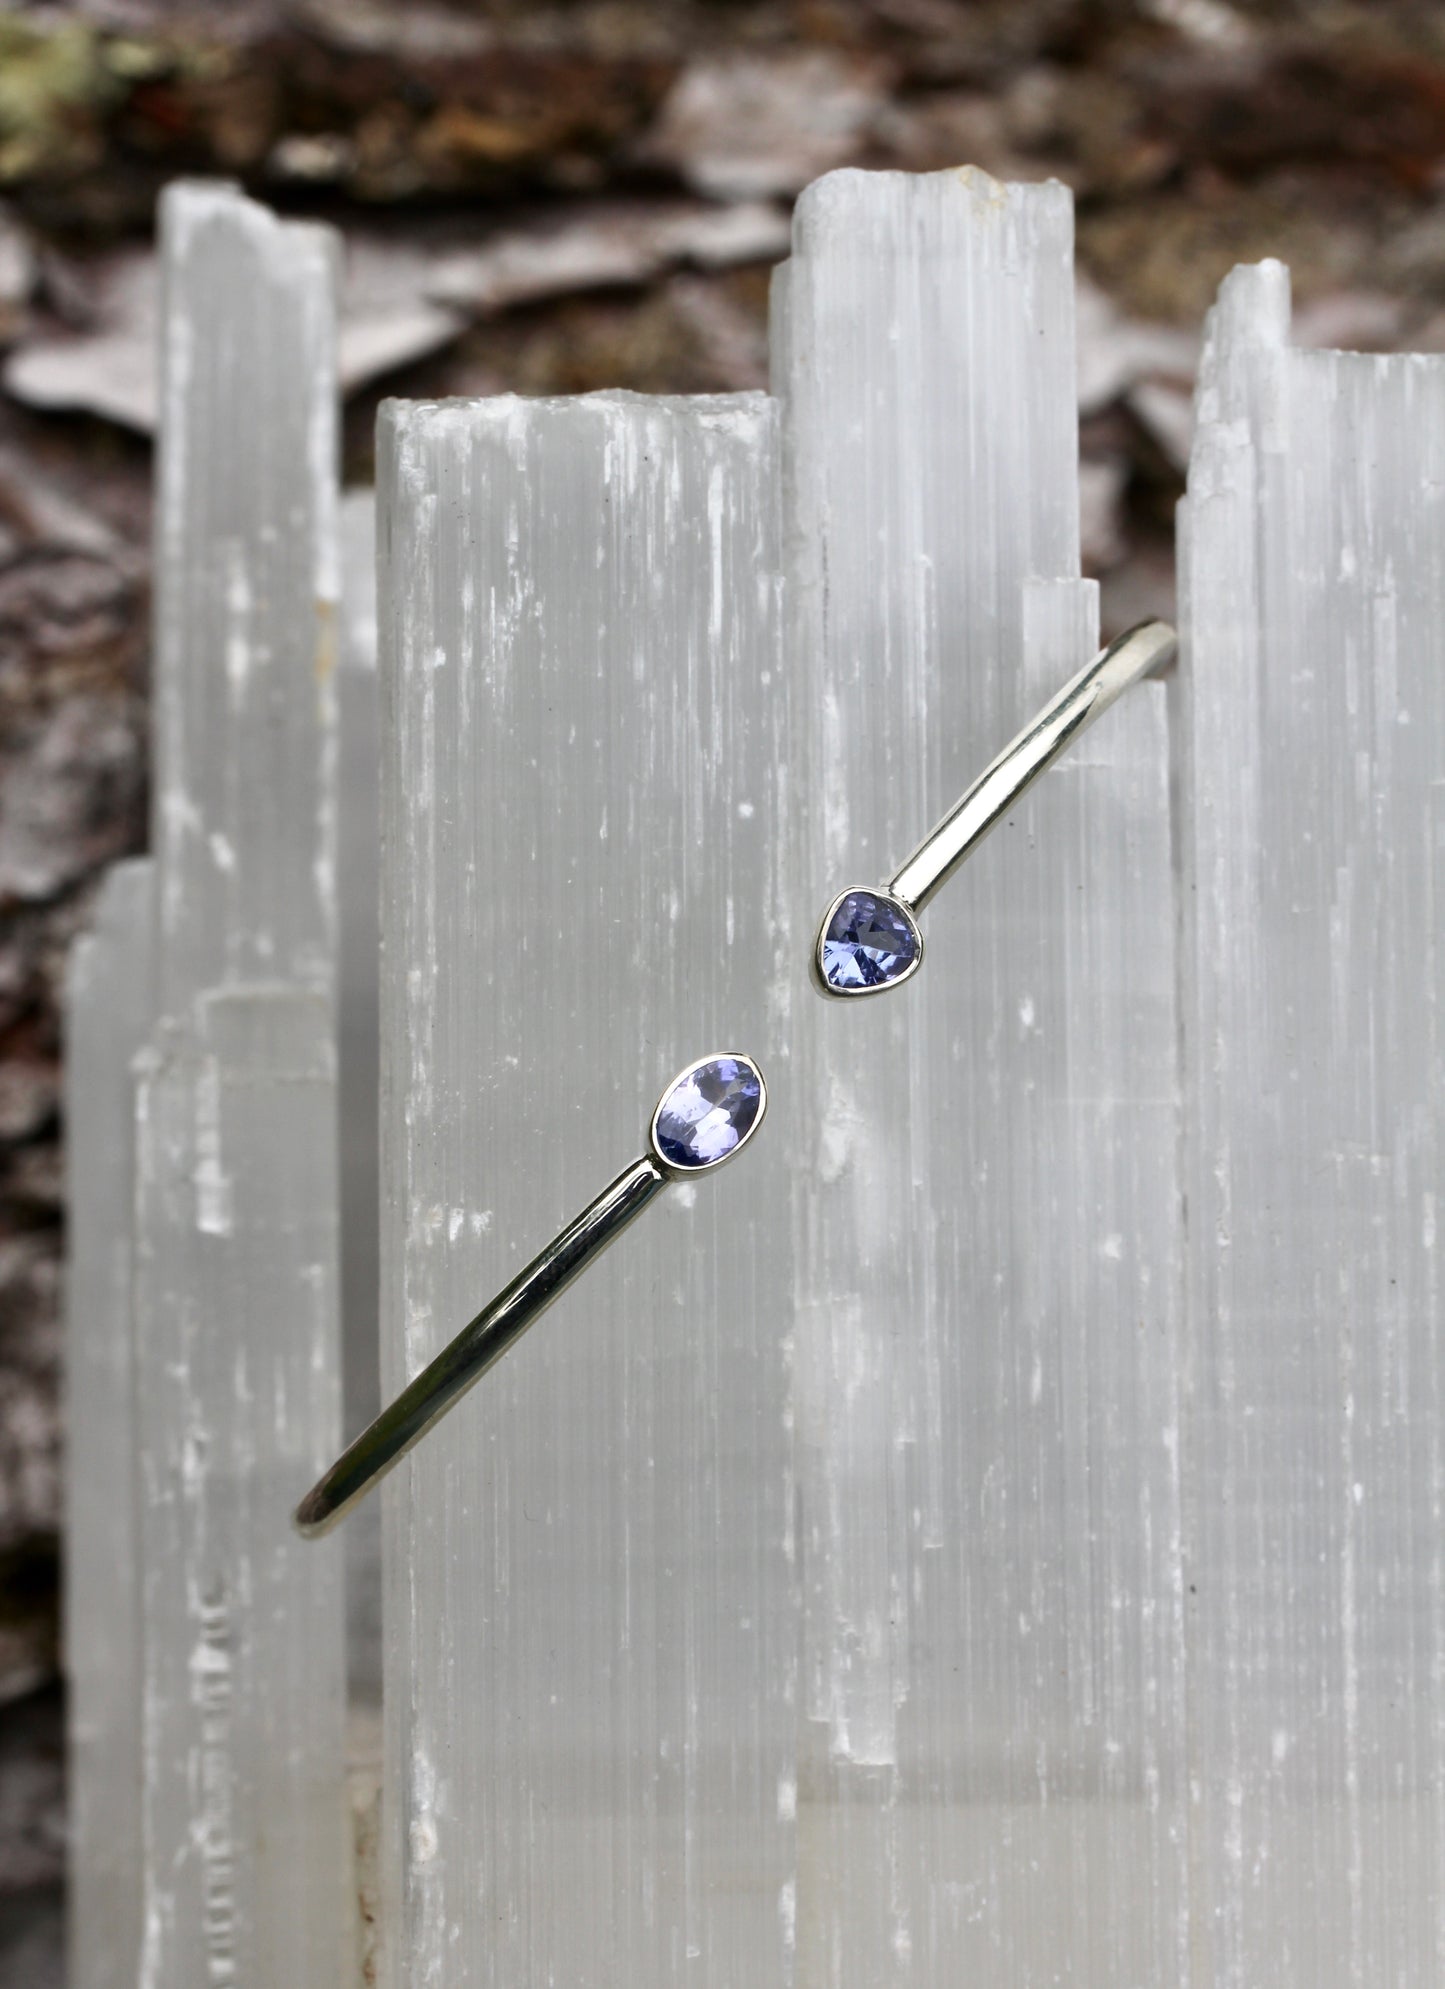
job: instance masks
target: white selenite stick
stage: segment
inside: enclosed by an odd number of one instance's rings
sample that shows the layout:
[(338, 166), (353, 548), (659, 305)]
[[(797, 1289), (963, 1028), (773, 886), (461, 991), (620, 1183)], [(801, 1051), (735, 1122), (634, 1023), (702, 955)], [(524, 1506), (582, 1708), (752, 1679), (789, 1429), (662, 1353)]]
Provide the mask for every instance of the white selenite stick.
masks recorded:
[[(378, 1055), (379, 946), (378, 923), (379, 798), (375, 498), (370, 488), (347, 491), (341, 509), (342, 575), (341, 636), (338, 655), (338, 1071), (340, 1095), (341, 1297), (344, 1427), (351, 1434), (369, 1424), (380, 1408), (378, 1321)], [(349, 1673), (353, 1699), (374, 1727), (381, 1694), (380, 1502), (372, 1500), (355, 1514), (345, 1536)]]
[(325, 229), (283, 224), (226, 186), (181, 185), (162, 201), (164, 302), (157, 574), (155, 843), (160, 1016), (138, 1088), (135, 1325), (143, 1627), (143, 1833), (146, 1889), (141, 1989), (193, 1989), (199, 1983), (350, 1985), (354, 1917), (344, 1785), (344, 1641), (339, 1553), (306, 1546), (289, 1528), (289, 1509), (338, 1441), (334, 802), (337, 527), (334, 237)]
[[(1136, 688), (1035, 789), (925, 913), (928, 958), (913, 984), (875, 1000), (818, 1002), (795, 1029), (799, 1132), (796, 1399), (803, 1623), (797, 1901), (797, 1989), (882, 1989), (883, 1984), (1179, 1982), (1185, 1965), (1177, 1395), (1178, 1267), (1173, 913), (1164, 692)], [(793, 256), (775, 283), (775, 389), (784, 397), (790, 666), (800, 711), (790, 862), (811, 881), (814, 916), (847, 884), (883, 884), (949, 804), (1095, 646), (1097, 597), (1079, 574), (1071, 204), (1061, 186), (1006, 187), (970, 171), (919, 176), (838, 172), (808, 189), (795, 212)]]
[[(383, 767), (382, 1242), (384, 1388), (390, 1396), (642, 1149), (657, 1095), (681, 1066), (714, 1050), (752, 1051), (779, 1078), (786, 993), (806, 937), (784, 921), (785, 820), (794, 781), (779, 644), (776, 409), (763, 395), (677, 400), (623, 395), (390, 406), (383, 411), (378, 474)], [(394, 1989), (509, 1989), (521, 1983), (736, 1986), (784, 1982), (790, 1937), (796, 1622), (784, 1347), (792, 1323), (787, 1139), (772, 1122), (719, 1178), (672, 1188), (439, 1426), (385, 1488), (387, 1868), (402, 1880), (385, 1918)]]
[(1199, 1980), (1228, 1989), (1285, 1981), (1350, 1989), (1445, 1980), (1445, 1384), (1441, 1368), (1441, 945), (1445, 908), (1445, 359), (1291, 351), (1287, 271), (1269, 262), (1228, 277), (1208, 326), (1181, 540), (1183, 682), (1187, 720), (1182, 841), (1190, 1403), (1186, 1422), (1194, 1947)]
[(68, 1970), (72, 1989), (136, 1989), (142, 1924), (141, 1793), (141, 1614), (136, 1504), (131, 1492), (136, 1465), (132, 1314), (134, 1061), (154, 1022), (153, 871), (148, 859), (115, 865), (101, 888), (91, 929), (72, 950), (66, 996), (65, 1095), (67, 1250), (66, 1305), (66, 1526), (64, 1568), (64, 1640), (69, 1740)]
[[(337, 881), (339, 924), (337, 1021), (340, 1146), (340, 1282), (342, 1337), (343, 1427), (350, 1434), (368, 1424), (379, 1408), (378, 1279), (378, 1056), (379, 943), (378, 932), (379, 796), (375, 496), (370, 487), (347, 490), (341, 504), (342, 590), (338, 677)], [(370, 1500), (352, 1515), (344, 1534), (349, 1699), (347, 1753), (356, 1853), (361, 1983), (374, 1989), (378, 1927), (382, 1652), (380, 1500)]]
[(336, 333), (337, 237), (317, 224), (284, 223), (225, 184), (181, 182), (161, 202), (163, 295), (153, 716), (157, 787), (152, 819), (159, 887), (160, 1001), (164, 1014), (180, 1014), (197, 991), (224, 983), (290, 982), (330, 989), (335, 976), (335, 684), (339, 583)]

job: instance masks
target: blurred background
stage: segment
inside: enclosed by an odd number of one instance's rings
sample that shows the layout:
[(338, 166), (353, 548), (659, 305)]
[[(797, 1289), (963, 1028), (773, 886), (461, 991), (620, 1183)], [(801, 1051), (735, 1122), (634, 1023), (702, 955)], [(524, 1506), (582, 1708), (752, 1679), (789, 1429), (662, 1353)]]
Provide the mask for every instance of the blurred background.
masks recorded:
[(1101, 578), (1108, 629), (1172, 605), (1172, 511), (1182, 487), (1200, 318), (1233, 263), (1276, 254), (1292, 267), (1301, 343), (1445, 351), (1445, 10), (1433, 0), (1272, 0), (806, 0), (749, 4), (403, 4), (403, 0), (233, 0), (211, 7), (95, 3), (0, 7), (0, 1983), (58, 1983), (64, 1816), (58, 1593), (62, 1211), (58, 996), (65, 956), (106, 863), (144, 847), (155, 195), (176, 174), (228, 175), (283, 211), (328, 218), (347, 238), (345, 477), (368, 482), (379, 397), (578, 392), (606, 386), (696, 392), (765, 385), (767, 269), (786, 251), (789, 203), (808, 179), (843, 163), (918, 171), (970, 162), (1009, 178), (1060, 177), (1077, 197), (1085, 569)]

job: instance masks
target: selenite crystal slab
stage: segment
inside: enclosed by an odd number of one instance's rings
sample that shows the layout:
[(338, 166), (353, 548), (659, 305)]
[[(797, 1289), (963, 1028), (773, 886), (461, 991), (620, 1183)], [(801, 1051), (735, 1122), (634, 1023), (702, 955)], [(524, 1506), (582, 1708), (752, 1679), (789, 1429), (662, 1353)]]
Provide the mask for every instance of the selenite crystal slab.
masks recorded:
[[(378, 916), (379, 804), (374, 494), (369, 488), (347, 491), (341, 507), (342, 591), (338, 686), (337, 884), (339, 905), (338, 1058), (340, 1141), (341, 1300), (344, 1424), (348, 1436), (367, 1426), (380, 1409), (378, 1325), (378, 1053), (379, 945)], [(349, 1676), (354, 1698), (373, 1708), (379, 1705), (381, 1690), (380, 1505), (375, 1499), (357, 1508), (345, 1527)]]
[[(762, 395), (681, 400), (606, 394), (571, 400), (387, 405), (381, 419), (378, 475), (383, 789), (383, 1360), (389, 1394), (642, 1150), (662, 1088), (689, 1062), (731, 1049), (757, 1056), (770, 1083), (780, 1073), (792, 968), (808, 942), (785, 922), (786, 822), (795, 780), (780, 652), (776, 408)], [(717, 1178), (676, 1185), (441, 1425), (385, 1489), (388, 1868), (403, 1884), (386, 1909), (394, 1986), (781, 1984), (790, 1965), (796, 1613), (785, 1351), (792, 1309), (788, 1142), (771, 1120)]]
[(282, 223), (225, 186), (173, 187), (162, 200), (164, 296), (157, 562), (154, 815), (160, 1012), (140, 1088), (136, 1170), (136, 1355), (142, 1596), (145, 1915), (141, 1989), (193, 1989), (200, 1981), (336, 1986), (354, 1976), (354, 1906), (344, 1776), (345, 1651), (339, 1543), (319, 1552), (291, 1532), (289, 1509), (339, 1444), (335, 995), (335, 671), (338, 590), (334, 237), (327, 229)]
[(65, 1081), (67, 1248), (65, 1371), (66, 1421), (66, 1550), (64, 1558), (64, 1640), (69, 1746), (68, 1969), (72, 1989), (135, 1989), (141, 1947), (142, 1857), (137, 1819), (141, 1796), (141, 1613), (136, 1502), (131, 1495), (136, 1455), (132, 1311), (134, 1059), (149, 1036), (154, 1017), (154, 876), (148, 859), (115, 865), (101, 889), (91, 930), (72, 950), (66, 998)]
[[(1184, 1978), (1183, 1685), (1179, 1563), (1178, 1266), (1173, 908), (1164, 692), (1145, 685), (1089, 732), (927, 910), (924, 965), (910, 986), (861, 1001), (816, 1001), (795, 1031), (797, 1291), (795, 1401), (803, 1604), (795, 1977), (800, 1989), (876, 1989), (890, 1983), (1159, 1984)], [(775, 281), (774, 389), (784, 397), (790, 658), (800, 718), (790, 777), (791, 862), (811, 883), (814, 921), (841, 889), (882, 885), (948, 805), (1096, 644), (1096, 591), (1079, 577), (1071, 204), (1062, 186), (1004, 187), (973, 171), (917, 176), (840, 172), (812, 185), (795, 210), (793, 256)]]
[(162, 440), (158, 468), (153, 729), (157, 780), (152, 832), (158, 861), (162, 1006), (174, 1014), (197, 989), (249, 980), (332, 985), (335, 947), (335, 685), (339, 580), (335, 290), (338, 242), (327, 227), (283, 222), (227, 185), (196, 182), (173, 185), (161, 199), (164, 308), (161, 331)]
[(1230, 275), (1208, 324), (1181, 541), (1185, 712), (1183, 859), (1190, 1399), (1187, 1423), (1194, 1979), (1235, 1989), (1282, 1981), (1339, 1989), (1445, 1980), (1445, 1612), (1441, 1520), (1445, 1465), (1438, 1225), (1442, 1174), (1440, 1001), (1445, 763), (1445, 359), (1291, 351), (1287, 272), (1271, 262)]
[(324, 995), (250, 987), (199, 998), (193, 1019), (144, 1053), (138, 1111), (136, 1317), (145, 1662), (144, 1821), (147, 1873), (142, 1989), (222, 1982), (353, 1984), (354, 1907), (344, 1786), (344, 1665), (340, 1555), (305, 1544), (289, 1527), (289, 1511), (319, 1467), (317, 1429), (340, 1424), (336, 1335), (336, 1179), (334, 1017)]

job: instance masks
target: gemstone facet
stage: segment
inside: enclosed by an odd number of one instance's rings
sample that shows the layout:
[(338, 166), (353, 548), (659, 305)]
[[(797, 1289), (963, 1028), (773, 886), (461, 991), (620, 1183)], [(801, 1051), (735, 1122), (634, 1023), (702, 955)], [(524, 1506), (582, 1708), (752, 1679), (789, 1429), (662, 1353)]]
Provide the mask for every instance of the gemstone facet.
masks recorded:
[(836, 903), (818, 943), (818, 966), (828, 987), (841, 993), (868, 992), (904, 978), (917, 964), (921, 954), (921, 940), (916, 924), (901, 904), (885, 893), (859, 889), (847, 892)]
[(707, 1059), (682, 1072), (664, 1094), (653, 1120), (652, 1141), (660, 1157), (671, 1167), (693, 1171), (715, 1165), (730, 1156), (751, 1133), (760, 1117), (764, 1096), (763, 1078), (757, 1067), (746, 1057), (730, 1054)]

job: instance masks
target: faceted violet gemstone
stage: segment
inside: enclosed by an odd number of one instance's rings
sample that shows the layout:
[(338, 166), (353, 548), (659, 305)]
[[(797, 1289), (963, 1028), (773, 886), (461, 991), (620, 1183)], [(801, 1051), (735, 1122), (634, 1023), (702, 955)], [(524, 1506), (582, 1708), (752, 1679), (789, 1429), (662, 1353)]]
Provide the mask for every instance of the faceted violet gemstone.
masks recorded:
[(669, 1163), (680, 1168), (701, 1169), (725, 1158), (745, 1139), (757, 1120), (762, 1094), (762, 1076), (747, 1058), (728, 1055), (705, 1060), (679, 1076), (658, 1107), (654, 1133), (658, 1150)]
[(820, 948), (820, 967), (828, 986), (844, 991), (881, 987), (902, 977), (917, 960), (920, 945), (917, 930), (900, 905), (886, 895), (862, 889), (846, 893), (839, 901), (825, 931)]

